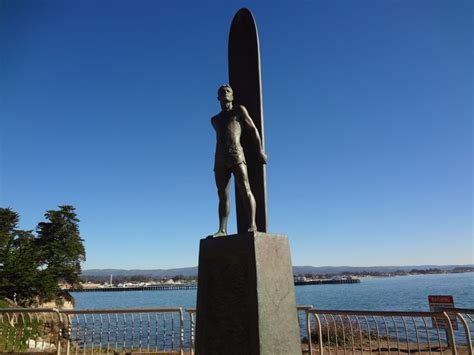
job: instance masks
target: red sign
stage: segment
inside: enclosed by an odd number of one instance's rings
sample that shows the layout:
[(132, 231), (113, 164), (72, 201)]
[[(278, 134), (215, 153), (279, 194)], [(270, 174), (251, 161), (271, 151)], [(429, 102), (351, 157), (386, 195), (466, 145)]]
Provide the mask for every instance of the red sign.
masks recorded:
[[(449, 295), (429, 295), (428, 298), (430, 310), (432, 312), (444, 312), (446, 308), (455, 308), (453, 296)], [(448, 325), (444, 317), (433, 317), (433, 327), (440, 328), (448, 328)], [(453, 330), (458, 330), (457, 324), (456, 313), (448, 313)]]
[(430, 305), (430, 307), (432, 303), (436, 303), (451, 304), (451, 307), (454, 307), (454, 301), (453, 296), (449, 295), (445, 296), (428, 296), (428, 298)]

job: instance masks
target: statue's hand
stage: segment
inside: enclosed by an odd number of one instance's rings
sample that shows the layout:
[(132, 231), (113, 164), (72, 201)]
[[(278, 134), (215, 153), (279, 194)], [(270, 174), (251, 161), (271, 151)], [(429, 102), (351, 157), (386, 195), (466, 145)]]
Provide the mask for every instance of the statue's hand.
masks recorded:
[(259, 153), (259, 160), (262, 164), (266, 164), (267, 162), (268, 157), (267, 156), (263, 150), (262, 149)]

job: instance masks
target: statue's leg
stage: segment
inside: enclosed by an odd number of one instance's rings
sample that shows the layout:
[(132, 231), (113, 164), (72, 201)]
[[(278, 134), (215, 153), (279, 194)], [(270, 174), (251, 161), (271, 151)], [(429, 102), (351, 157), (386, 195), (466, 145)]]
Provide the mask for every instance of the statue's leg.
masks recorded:
[(239, 193), (242, 198), (249, 220), (249, 227), (248, 231), (257, 231), (255, 219), (256, 209), (256, 204), (255, 199), (252, 193), (249, 182), (247, 168), (245, 162), (243, 162), (234, 166), (233, 170), (236, 183)]
[(219, 206), (218, 210), (219, 214), (219, 228), (217, 232), (212, 236), (215, 237), (223, 236), (227, 235), (227, 222), (230, 211), (230, 205), (229, 192), (230, 184), (231, 170), (223, 166), (216, 166), (214, 170), (215, 175), (215, 179), (218, 192), (219, 202)]

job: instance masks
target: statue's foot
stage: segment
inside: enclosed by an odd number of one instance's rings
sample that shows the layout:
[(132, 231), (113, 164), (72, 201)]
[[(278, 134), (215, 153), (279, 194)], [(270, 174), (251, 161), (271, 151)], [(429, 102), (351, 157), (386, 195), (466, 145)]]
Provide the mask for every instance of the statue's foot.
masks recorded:
[(226, 231), (219, 230), (219, 231), (212, 235), (213, 238), (226, 236), (227, 235)]
[(255, 224), (253, 224), (249, 227), (248, 232), (256, 232), (257, 230), (257, 228)]

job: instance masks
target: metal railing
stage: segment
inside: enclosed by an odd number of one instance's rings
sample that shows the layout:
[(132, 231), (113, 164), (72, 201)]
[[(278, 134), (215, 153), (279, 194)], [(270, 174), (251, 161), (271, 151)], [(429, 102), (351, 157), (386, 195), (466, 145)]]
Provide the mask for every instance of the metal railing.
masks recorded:
[[(140, 353), (194, 354), (195, 328), (195, 309), (169, 308), (153, 308), (149, 309), (80, 310), (33, 309), (0, 309), (0, 352), (38, 352), (55, 354)], [(403, 354), (407, 353), (430, 354), (473, 354), (474, 309), (444, 309), (439, 312), (406, 312), (320, 310), (308, 305), (301, 305), (297, 307), (302, 345), (302, 352), (308, 354), (343, 354), (350, 353), (367, 354), (372, 353)]]
[(60, 353), (61, 349), (60, 350), (62, 331), (62, 326), (61, 315), (59, 311), (54, 309), (28, 309), (11, 308), (7, 309), (0, 309), (0, 352), (4, 353), (9, 352), (13, 353), (39, 351), (41, 352)]
[(77, 310), (37, 309), (0, 309), (0, 353), (11, 352), (15, 353), (39, 351), (43, 353), (60, 354), (115, 353), (134, 352), (161, 352), (183, 354), (185, 348), (190, 346), (184, 342), (184, 323), (183, 312), (181, 308), (155, 308), (151, 309)]
[(67, 339), (66, 352), (74, 354), (92, 352), (159, 352), (176, 353), (183, 354), (184, 345), (184, 320), (182, 308), (160, 308), (158, 309), (73, 310), (62, 311), (61, 313), (67, 317), (67, 330), (65, 334)]
[(189, 317), (189, 339), (190, 351), (190, 355), (194, 355), (195, 343), (195, 330), (196, 318), (195, 320), (196, 313), (196, 309), (194, 308), (187, 308), (186, 311)]
[(358, 353), (362, 354), (381, 353), (420, 353), (433, 354), (431, 353), (472, 354), (472, 325), (470, 328), (468, 322), (473, 323), (473, 310), (447, 309), (442, 312), (422, 312), (358, 311), (324, 310), (310, 309), (306, 312), (307, 335), (305, 340), (309, 354), (321, 354), (325, 353), (334, 354)]

